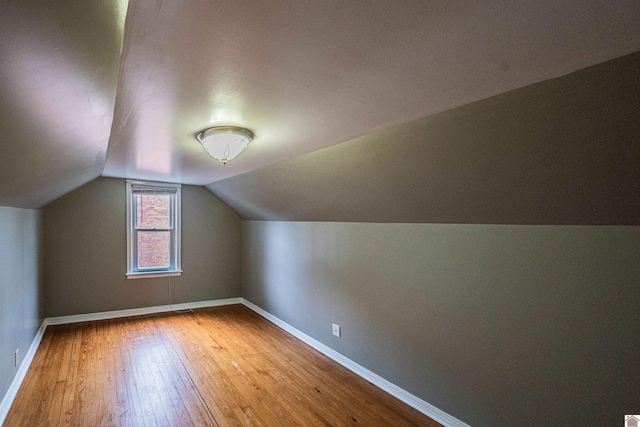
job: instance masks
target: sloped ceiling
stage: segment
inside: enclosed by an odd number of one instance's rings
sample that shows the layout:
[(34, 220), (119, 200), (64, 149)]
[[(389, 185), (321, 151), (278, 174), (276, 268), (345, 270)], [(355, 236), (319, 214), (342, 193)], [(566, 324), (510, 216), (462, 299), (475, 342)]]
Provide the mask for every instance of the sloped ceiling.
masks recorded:
[[(395, 134), (416, 132), (416, 123), (440, 113), (629, 54), (640, 50), (640, 3), (634, 0), (606, 2), (537, 2), (367, 1), (300, 2), (296, 0), (130, 2), (123, 37), (121, 33), (123, 4), (105, 0), (87, 2), (63, 0), (53, 3), (42, 1), (1, 1), (1, 56), (3, 60), (0, 108), (0, 205), (39, 207), (99, 175), (205, 185), (249, 218), (294, 219), (329, 218), (356, 220), (369, 217), (351, 213), (356, 209), (343, 204), (344, 214), (336, 215), (332, 206), (343, 205), (332, 187), (315, 182), (317, 204), (326, 210), (310, 216), (294, 205), (306, 200), (285, 195), (282, 189), (262, 185), (272, 167), (288, 167), (285, 161), (343, 143), (363, 145), (350, 156), (340, 155), (346, 165), (340, 171), (344, 183), (363, 175), (373, 175), (365, 187), (354, 186), (350, 192), (367, 191), (381, 200), (391, 186), (384, 174), (396, 174), (399, 182), (418, 173), (413, 168), (356, 170), (354, 166), (374, 167), (361, 160), (370, 140), (397, 157)], [(202, 128), (232, 123), (252, 129), (257, 137), (242, 155), (225, 166), (209, 157), (193, 136)], [(398, 209), (406, 208), (404, 218), (457, 222), (452, 201), (431, 217), (415, 215), (400, 189)], [(430, 182), (445, 182), (457, 165), (444, 163), (429, 172)], [(291, 175), (289, 180), (325, 179), (319, 175)], [(402, 214), (380, 214), (379, 220), (403, 220)], [(489, 189), (486, 204), (499, 202)], [(424, 146), (424, 138), (413, 138), (414, 144)], [(446, 202), (435, 194), (422, 196)], [(551, 154), (533, 153), (542, 159)], [(382, 149), (371, 148), (373, 157)], [(474, 147), (472, 138), (464, 144)], [(434, 170), (446, 171), (436, 177)]]
[(640, 224), (640, 52), (559, 78), (513, 91), (292, 159), (255, 171), (208, 185), (210, 190), (245, 218), (263, 220), (534, 224)]
[(0, 8), (0, 205), (31, 208), (39, 208), (102, 174), (112, 122), (126, 7), (126, 1), (106, 1), (67, 0), (61, 1), (1, 0)]

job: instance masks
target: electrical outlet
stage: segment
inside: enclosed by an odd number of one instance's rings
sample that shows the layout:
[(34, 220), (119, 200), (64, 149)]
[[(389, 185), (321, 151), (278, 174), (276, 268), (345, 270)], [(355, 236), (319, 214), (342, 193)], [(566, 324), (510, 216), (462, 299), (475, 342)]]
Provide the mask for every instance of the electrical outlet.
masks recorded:
[(14, 366), (17, 367), (19, 363), (19, 348), (15, 350), (14, 357)]
[(340, 325), (336, 324), (333, 324), (332, 326), (333, 335), (337, 337), (341, 337), (341, 330)]

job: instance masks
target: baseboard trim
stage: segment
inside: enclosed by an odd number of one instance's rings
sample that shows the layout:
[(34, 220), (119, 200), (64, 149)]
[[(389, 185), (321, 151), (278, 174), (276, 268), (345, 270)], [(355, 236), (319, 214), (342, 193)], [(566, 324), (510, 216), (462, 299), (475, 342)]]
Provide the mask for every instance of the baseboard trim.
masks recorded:
[(421, 399), (367, 369), (313, 338), (249, 301), (243, 298), (241, 303), (269, 321), (276, 325), (343, 366), (368, 381), (417, 410), (447, 427), (471, 427), (463, 422)]
[(22, 382), (35, 355), (36, 351), (39, 346), (46, 329), (46, 321), (43, 321), (34, 338), (26, 354), (25, 354), (21, 364), (10, 386), (0, 404), (0, 426), (3, 425), (4, 421), (15, 398)]
[(241, 304), (241, 298), (229, 298), (227, 299), (203, 301), (139, 308), (93, 313), (66, 316), (52, 317), (45, 319), (46, 325), (55, 325), (75, 323), (89, 321), (101, 320), (135, 316), (158, 313), (184, 310), (200, 308), (220, 306), (234, 304)]

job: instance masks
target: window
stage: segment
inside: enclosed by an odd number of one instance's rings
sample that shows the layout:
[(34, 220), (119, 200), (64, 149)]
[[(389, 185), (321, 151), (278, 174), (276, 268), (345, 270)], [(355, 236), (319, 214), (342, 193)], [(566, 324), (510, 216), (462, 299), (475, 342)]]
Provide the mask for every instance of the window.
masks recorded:
[(180, 218), (181, 188), (180, 184), (170, 184), (140, 181), (127, 180), (126, 184), (127, 194), (127, 227), (128, 257), (127, 278), (135, 278), (169, 276), (181, 275), (180, 252)]

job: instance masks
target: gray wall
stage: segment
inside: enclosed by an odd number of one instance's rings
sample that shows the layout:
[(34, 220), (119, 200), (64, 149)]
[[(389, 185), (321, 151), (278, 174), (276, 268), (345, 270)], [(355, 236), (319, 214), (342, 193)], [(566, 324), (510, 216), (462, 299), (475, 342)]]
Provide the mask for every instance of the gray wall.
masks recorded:
[(125, 180), (112, 178), (98, 178), (44, 208), (46, 309), (47, 317), (124, 309), (234, 297), (240, 297), (241, 253), (242, 227), (240, 218), (203, 187), (182, 186), (182, 276), (132, 280), (126, 278), (126, 211)]
[(0, 402), (5, 395), (19, 368), (14, 366), (14, 351), (20, 348), (20, 361), (22, 362), (43, 320), (42, 299), (43, 299), (42, 260), (43, 233), (42, 220), (42, 211), (37, 210), (0, 207)]
[[(554, 226), (263, 222), (245, 220), (243, 251), (243, 296), (283, 320), (413, 394), (473, 426), (527, 425), (617, 425), (625, 414), (637, 409), (640, 401), (640, 339), (640, 226)], [(331, 322), (342, 325), (343, 338), (331, 336)]]

